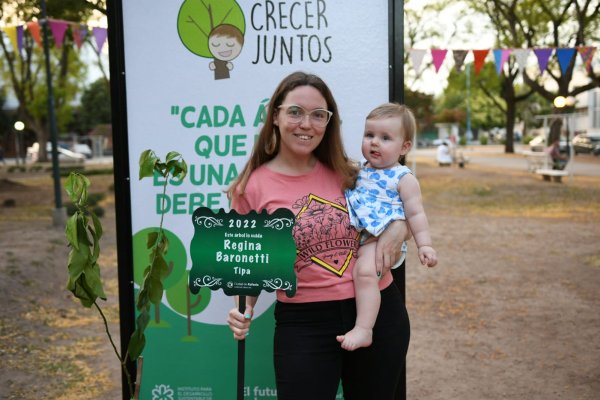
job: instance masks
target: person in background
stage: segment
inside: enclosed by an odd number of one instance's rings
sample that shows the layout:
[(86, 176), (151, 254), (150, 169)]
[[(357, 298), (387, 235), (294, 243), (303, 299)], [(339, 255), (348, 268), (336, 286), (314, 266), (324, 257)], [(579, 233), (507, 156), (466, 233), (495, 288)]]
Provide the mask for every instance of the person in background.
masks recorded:
[(436, 159), (438, 163), (439, 166), (450, 166), (452, 163), (452, 157), (449, 146), (448, 142), (445, 140), (438, 146), (437, 150)]
[(367, 161), (362, 165), (354, 188), (348, 189), (345, 193), (352, 225), (362, 231), (361, 244), (353, 274), (356, 294), (357, 316), (354, 329), (337, 338), (344, 349), (352, 351), (360, 347), (371, 346), (373, 327), (379, 310), (380, 298), (378, 283), (381, 273), (375, 269), (375, 248), (378, 236), (395, 220), (407, 220), (418, 249), (418, 255), (422, 264), (433, 268), (437, 263), (437, 256), (432, 244), (428, 221), (422, 204), (419, 183), (408, 167), (400, 164), (400, 160), (411, 150), (416, 133), (416, 122), (413, 114), (405, 105), (386, 103), (376, 108), (367, 115), (361, 151)]
[[(350, 223), (343, 188), (352, 184), (357, 174), (356, 165), (347, 158), (342, 142), (339, 114), (335, 99), (326, 83), (318, 76), (296, 71), (282, 80), (271, 97), (265, 120), (248, 162), (228, 190), (232, 208), (241, 214), (265, 209), (270, 212), (282, 207), (292, 210), (297, 217), (292, 233), (298, 250), (294, 267), (297, 278), (297, 291), (293, 298), (278, 290), (275, 308), (274, 361), (278, 400), (334, 400), (341, 380), (345, 398), (363, 400), (393, 400), (408, 347), (410, 333), (409, 320), (401, 293), (392, 280), (390, 269), (399, 258), (401, 245), (409, 234), (405, 221), (396, 221), (380, 236), (375, 249), (375, 267), (383, 273), (378, 285), (381, 291), (381, 306), (373, 331), (373, 345), (351, 352), (344, 350), (335, 338), (351, 329), (356, 317), (356, 307), (352, 274), (359, 245), (359, 233)], [(246, 311), (242, 315), (236, 307), (229, 311), (227, 321), (235, 339), (244, 340), (249, 331), (256, 298), (246, 297)]]

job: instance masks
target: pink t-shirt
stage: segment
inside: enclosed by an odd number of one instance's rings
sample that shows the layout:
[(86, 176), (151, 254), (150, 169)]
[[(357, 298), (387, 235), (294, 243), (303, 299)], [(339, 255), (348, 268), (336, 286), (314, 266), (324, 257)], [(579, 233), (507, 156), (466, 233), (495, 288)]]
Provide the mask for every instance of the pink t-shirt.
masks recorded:
[[(312, 171), (302, 176), (290, 176), (272, 171), (264, 164), (251, 174), (243, 196), (235, 197), (232, 202), (232, 208), (238, 212), (244, 214), (252, 210), (259, 212), (266, 209), (270, 214), (279, 208), (287, 208), (297, 216), (293, 232), (297, 249), (297, 257), (294, 267), (297, 278), (297, 291), (294, 297), (288, 298), (284, 292), (278, 291), (277, 296), (279, 301), (298, 303), (347, 299), (354, 297), (352, 273), (358, 247), (358, 233), (350, 224), (344, 195), (341, 188), (342, 181), (337, 174), (318, 161)], [(380, 288), (386, 288), (393, 279), (388, 272), (380, 282)]]

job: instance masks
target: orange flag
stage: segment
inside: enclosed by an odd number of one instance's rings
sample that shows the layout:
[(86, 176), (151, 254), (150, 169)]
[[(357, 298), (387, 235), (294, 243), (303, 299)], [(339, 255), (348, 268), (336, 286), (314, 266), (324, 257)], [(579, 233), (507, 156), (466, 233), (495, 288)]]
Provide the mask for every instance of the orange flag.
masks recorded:
[(483, 66), (485, 62), (485, 59), (488, 53), (489, 53), (489, 49), (482, 49), (478, 50), (472, 50), (474, 57), (474, 59), (475, 73), (478, 74)]
[(40, 27), (37, 21), (29, 21), (31, 22), (27, 22), (27, 29), (37, 44), (41, 49), (42, 45), (40, 34)]

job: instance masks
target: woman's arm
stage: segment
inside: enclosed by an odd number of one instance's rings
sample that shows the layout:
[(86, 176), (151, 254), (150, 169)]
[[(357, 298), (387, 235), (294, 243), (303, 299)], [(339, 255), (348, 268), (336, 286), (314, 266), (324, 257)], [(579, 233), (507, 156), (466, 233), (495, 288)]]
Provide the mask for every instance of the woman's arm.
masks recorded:
[(396, 220), (390, 224), (378, 238), (376, 245), (376, 270), (381, 277), (386, 274), (396, 262), (400, 259), (401, 253), (402, 242), (410, 239), (411, 233), (405, 220)]

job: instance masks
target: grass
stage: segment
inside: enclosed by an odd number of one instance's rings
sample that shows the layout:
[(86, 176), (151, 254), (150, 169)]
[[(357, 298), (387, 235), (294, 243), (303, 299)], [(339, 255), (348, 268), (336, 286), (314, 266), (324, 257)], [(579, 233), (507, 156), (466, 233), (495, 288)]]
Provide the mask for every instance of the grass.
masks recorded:
[(589, 185), (590, 178), (584, 178), (567, 183), (549, 183), (530, 175), (505, 175), (478, 173), (476, 179), (466, 179), (458, 174), (452, 175), (427, 175), (419, 177), (424, 199), (429, 207), (440, 207), (445, 212), (457, 215), (472, 214), (492, 216), (542, 218), (569, 218), (580, 220), (600, 218), (600, 179)]

